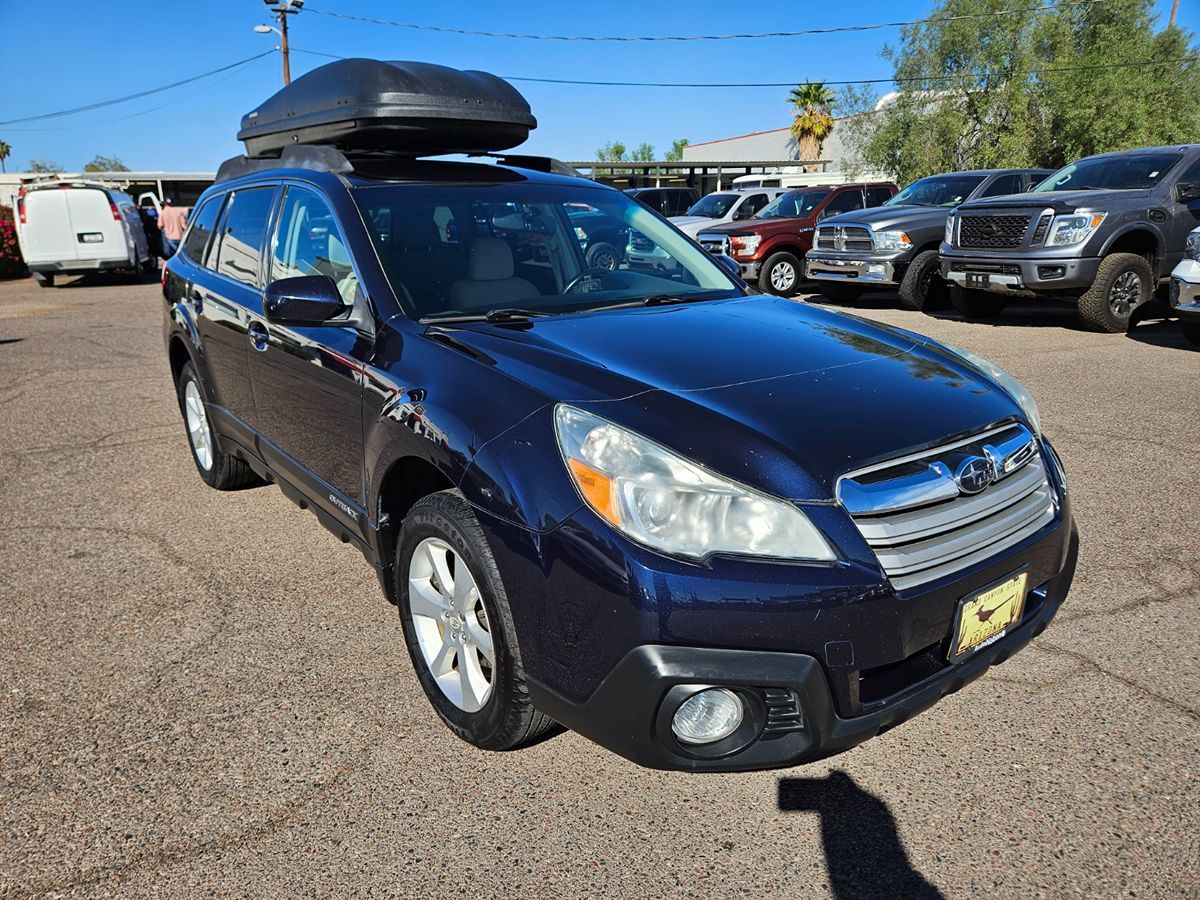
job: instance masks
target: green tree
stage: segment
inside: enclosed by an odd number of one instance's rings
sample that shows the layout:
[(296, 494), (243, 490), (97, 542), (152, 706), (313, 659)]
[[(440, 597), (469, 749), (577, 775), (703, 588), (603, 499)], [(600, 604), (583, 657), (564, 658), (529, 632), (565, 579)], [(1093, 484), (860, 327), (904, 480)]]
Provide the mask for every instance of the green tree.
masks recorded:
[(6, 173), (5, 161), (11, 156), (11, 146), (3, 140), (0, 140), (0, 173)]
[(55, 161), (46, 159), (33, 159), (28, 162), (27, 170), (32, 173), (42, 173), (47, 174), (60, 173), (64, 171), (63, 167)]
[(684, 148), (688, 146), (689, 142), (687, 138), (673, 140), (671, 150), (665, 154), (665, 160), (675, 162), (682, 161)]
[(923, 23), (903, 28), (899, 46), (884, 49), (904, 90), (884, 100), (879, 109), (855, 117), (843, 130), (849, 150), (863, 168), (885, 173), (903, 183), (937, 172), (975, 168), (1030, 166), (1056, 167), (1089, 153), (1192, 140), (1200, 122), (1200, 73), (1190, 35), (1176, 28), (1157, 30), (1152, 0), (1107, 0), (1103, 3), (1061, 5), (1048, 10), (984, 16), (1012, 6), (1007, 0), (943, 0)]
[(648, 143), (642, 143), (633, 151), (630, 157), (631, 161), (646, 162), (653, 161), (655, 156), (654, 147)]
[(814, 160), (819, 159), (824, 139), (832, 132), (834, 125), (832, 110), (835, 99), (834, 93), (823, 83), (808, 82), (799, 85), (790, 92), (788, 101), (794, 108), (791, 132), (797, 138), (799, 159)]
[(128, 167), (116, 156), (109, 157), (98, 154), (89, 162), (84, 165), (83, 171), (88, 172), (125, 172), (129, 171)]
[[(597, 149), (596, 154), (598, 160), (606, 162), (615, 162), (624, 161), (627, 148), (623, 142), (617, 141), (616, 142), (610, 141), (602, 147)], [(609, 175), (617, 174), (620, 170), (614, 168), (606, 169)]]

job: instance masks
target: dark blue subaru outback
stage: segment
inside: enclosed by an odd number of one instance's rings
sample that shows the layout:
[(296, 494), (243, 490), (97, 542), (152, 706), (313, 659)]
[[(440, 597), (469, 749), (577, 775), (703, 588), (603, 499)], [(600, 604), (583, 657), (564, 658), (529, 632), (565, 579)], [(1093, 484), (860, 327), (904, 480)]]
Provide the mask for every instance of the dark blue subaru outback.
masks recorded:
[[(196, 206), (189, 232), (165, 272), (165, 339), (198, 473), (218, 490), (271, 482), (341, 539), (360, 548), (398, 609), (417, 675), (434, 708), (452, 731), (481, 748), (511, 749), (559, 722), (642, 765), (700, 771), (790, 766), (842, 751), (911, 717), (1011, 655), (1044, 629), (1068, 593), (1078, 548), (1062, 467), (1041, 429), (1035, 402), (1018, 382), (985, 360), (907, 332), (753, 291), (666, 221), (620, 192), (560, 171), (561, 164), (526, 156), (463, 162), (417, 158), (449, 151), (483, 154), (515, 146), (535, 124), (521, 95), (496, 77), (420, 64), (346, 60), (306, 74), (242, 120), (248, 155), (229, 161)], [(589, 266), (589, 230), (635, 235), (673, 260), (669, 275), (632, 271), (618, 256)]]

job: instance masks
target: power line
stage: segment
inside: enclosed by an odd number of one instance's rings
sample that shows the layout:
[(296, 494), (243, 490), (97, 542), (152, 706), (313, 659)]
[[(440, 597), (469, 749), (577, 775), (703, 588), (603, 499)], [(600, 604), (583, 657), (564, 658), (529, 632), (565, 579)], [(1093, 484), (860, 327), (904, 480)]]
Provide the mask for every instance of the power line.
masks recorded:
[(993, 18), (1082, 6), (1094, 6), (1107, 0), (1076, 0), (1076, 2), (1048, 3), (1037, 6), (900, 21), (859, 25), (850, 25), (790, 31), (712, 35), (639, 35), (633, 36), (555, 35), (529, 34), (483, 31), (396, 21), (318, 9), (311, 6), (304, 6), (305, 12), (351, 21), (409, 29), (467, 36), (548, 41), (614, 42), (676, 42), (798, 37), (802, 36), (860, 32), (926, 24), (946, 23), (967, 20)]
[(99, 109), (173, 89), (254, 61), (275, 52), (273, 48), (264, 52), (176, 82), (121, 97), (54, 112), (2, 121), (0, 121), (0, 126), (51, 119)]

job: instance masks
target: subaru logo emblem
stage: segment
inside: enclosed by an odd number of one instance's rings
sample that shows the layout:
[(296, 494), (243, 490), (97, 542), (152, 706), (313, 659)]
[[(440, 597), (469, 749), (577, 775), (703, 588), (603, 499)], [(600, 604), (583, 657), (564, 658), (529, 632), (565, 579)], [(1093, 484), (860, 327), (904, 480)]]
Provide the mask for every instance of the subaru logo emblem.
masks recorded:
[(962, 461), (958, 466), (954, 474), (955, 481), (961, 493), (966, 494), (977, 494), (989, 486), (994, 480), (994, 472), (991, 462), (983, 457), (971, 456)]

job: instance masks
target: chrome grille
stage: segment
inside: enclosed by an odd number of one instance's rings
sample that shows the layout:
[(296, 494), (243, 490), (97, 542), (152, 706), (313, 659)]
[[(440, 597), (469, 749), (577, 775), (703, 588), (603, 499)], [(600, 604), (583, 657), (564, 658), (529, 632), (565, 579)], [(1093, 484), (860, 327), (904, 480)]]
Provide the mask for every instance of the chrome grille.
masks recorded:
[(717, 254), (729, 254), (729, 237), (725, 235), (702, 234), (699, 235), (698, 240), (701, 246), (710, 253)]
[(870, 251), (874, 249), (872, 233), (867, 227), (849, 225), (845, 226), (825, 226), (818, 228), (816, 233), (815, 244), (818, 249), (829, 250), (841, 250)]
[(628, 245), (636, 251), (645, 252), (652, 252), (656, 245), (648, 238), (636, 231), (631, 231), (629, 237)]
[[(843, 476), (838, 483), (838, 500), (848, 512), (897, 590), (905, 590), (942, 578), (984, 561), (1034, 534), (1054, 519), (1057, 504), (1034, 436), (1022, 425), (1008, 425), (958, 443), (880, 464)], [(977, 468), (982, 460), (993, 481), (974, 495), (964, 491), (956, 474), (973, 463)]]
[(1045, 239), (1048, 230), (1052, 220), (1052, 213), (1045, 213), (1040, 217), (1031, 240), (1031, 246), (1039, 246)]
[(1029, 214), (1024, 215), (961, 215), (959, 223), (959, 239), (958, 246), (965, 248), (999, 249), (1020, 247), (1031, 218)]

